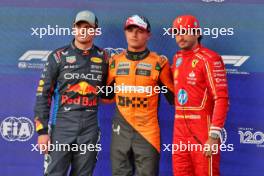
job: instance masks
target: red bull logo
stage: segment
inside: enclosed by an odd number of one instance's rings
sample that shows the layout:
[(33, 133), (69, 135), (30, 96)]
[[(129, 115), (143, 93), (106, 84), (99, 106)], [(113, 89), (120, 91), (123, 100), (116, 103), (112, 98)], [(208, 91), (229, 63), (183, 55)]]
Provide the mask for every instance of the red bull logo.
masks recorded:
[(91, 85), (84, 81), (83, 81), (73, 85), (68, 86), (68, 90), (65, 91), (68, 92), (73, 92), (80, 95), (75, 98), (72, 98), (66, 95), (62, 95), (61, 103), (64, 104), (73, 104), (87, 106), (96, 106), (97, 104), (97, 98), (95, 98), (89, 99), (86, 95), (94, 94), (95, 96), (97, 93), (97, 89)]
[(74, 92), (79, 94), (83, 96), (90, 94), (97, 94), (97, 89), (86, 82), (84, 81), (81, 82), (77, 84), (71, 85), (69, 86), (67, 91), (65, 92)]
[(87, 97), (83, 97), (79, 96), (76, 98), (71, 98), (66, 95), (62, 95), (61, 103), (64, 104), (70, 105), (73, 104), (85, 106), (89, 107), (92, 106), (97, 106), (97, 98), (94, 98), (90, 99)]

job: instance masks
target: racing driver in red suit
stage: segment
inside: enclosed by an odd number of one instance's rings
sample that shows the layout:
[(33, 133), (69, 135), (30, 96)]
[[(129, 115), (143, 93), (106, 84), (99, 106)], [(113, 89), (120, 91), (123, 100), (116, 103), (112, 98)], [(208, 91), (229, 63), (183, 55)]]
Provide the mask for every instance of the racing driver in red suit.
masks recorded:
[[(173, 164), (173, 170), (174, 176), (216, 176), (220, 175), (219, 167), (220, 159), (219, 149), (216, 154), (212, 154), (212, 146), (219, 146), (220, 142), (221, 131), (225, 122), (229, 104), (228, 95), (228, 88), (226, 76), (226, 72), (222, 58), (215, 52), (200, 45), (201, 33), (196, 29), (200, 29), (198, 20), (193, 15), (184, 15), (176, 18), (173, 22), (173, 26), (172, 31), (176, 38), (176, 42), (181, 50), (175, 54), (172, 67), (174, 78), (175, 106), (175, 115), (173, 140), (174, 146), (184, 144), (188, 146), (197, 144), (202, 146), (202, 150), (189, 150), (189, 148), (184, 151), (176, 150), (172, 152)], [(209, 146), (210, 150), (205, 150), (204, 146)]]

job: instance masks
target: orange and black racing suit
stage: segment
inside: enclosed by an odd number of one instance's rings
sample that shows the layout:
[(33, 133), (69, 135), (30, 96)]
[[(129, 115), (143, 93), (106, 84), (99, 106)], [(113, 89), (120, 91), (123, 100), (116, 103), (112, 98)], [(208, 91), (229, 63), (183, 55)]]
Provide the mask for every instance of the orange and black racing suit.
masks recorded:
[(112, 176), (122, 176), (133, 175), (134, 171), (137, 176), (153, 176), (158, 175), (159, 167), (160, 139), (160, 130), (158, 122), (158, 117), (159, 93), (163, 93), (169, 102), (173, 104), (174, 95), (173, 94), (173, 84), (172, 75), (169, 64), (168, 59), (146, 49), (144, 52), (136, 52), (125, 51), (112, 57), (109, 62), (109, 68), (107, 85), (112, 85), (115, 89), (116, 113), (112, 123), (112, 139), (111, 150), (112, 172)]

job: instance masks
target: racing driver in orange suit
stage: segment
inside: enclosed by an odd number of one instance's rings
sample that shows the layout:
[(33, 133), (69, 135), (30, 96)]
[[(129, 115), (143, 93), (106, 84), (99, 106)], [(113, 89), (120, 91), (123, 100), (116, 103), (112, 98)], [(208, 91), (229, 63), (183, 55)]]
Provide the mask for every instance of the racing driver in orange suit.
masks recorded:
[(160, 141), (160, 130), (158, 122), (158, 118), (159, 92), (164, 93), (165, 97), (173, 104), (174, 100), (172, 75), (169, 63), (166, 57), (162, 56), (150, 51), (147, 47), (147, 42), (150, 37), (150, 24), (146, 18), (138, 15), (133, 15), (126, 20), (125, 25), (125, 34), (128, 45), (128, 49), (121, 53), (112, 57), (109, 62), (109, 71), (107, 84), (116, 88), (115, 95), (116, 107), (117, 105), (116, 113), (112, 123), (112, 137), (111, 150), (112, 172), (112, 176), (131, 176), (134, 174), (138, 176), (154, 176), (158, 175), (159, 167)]

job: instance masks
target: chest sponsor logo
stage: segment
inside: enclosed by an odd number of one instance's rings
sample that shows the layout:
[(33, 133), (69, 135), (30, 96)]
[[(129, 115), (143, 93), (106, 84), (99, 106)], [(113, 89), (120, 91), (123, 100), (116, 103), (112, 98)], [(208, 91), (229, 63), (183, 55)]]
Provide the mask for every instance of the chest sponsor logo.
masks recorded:
[(64, 75), (64, 79), (69, 80), (75, 80), (73, 79), (79, 80), (83, 79), (84, 80), (89, 80), (98, 81), (102, 81), (102, 75), (97, 75), (89, 73), (90, 74), (78, 73), (65, 73)]
[(151, 74), (151, 70), (140, 69), (136, 69), (136, 75), (146, 76), (150, 76)]
[(194, 59), (192, 62), (192, 68), (195, 68), (199, 61), (198, 59)]
[(136, 75), (149, 76), (151, 75), (152, 64), (142, 62), (138, 64), (137, 67), (136, 71)]
[[(97, 100), (96, 96), (97, 94), (97, 90), (95, 87), (84, 81), (82, 81), (76, 84), (70, 85), (69, 85), (66, 91), (65, 90), (66, 94), (62, 95), (61, 102), (61, 104), (65, 105), (69, 105), (73, 104), (78, 105), (90, 107), (88, 106), (96, 106), (97, 104)], [(88, 96), (90, 95), (95, 95), (93, 96)]]
[(178, 58), (176, 61), (176, 65), (175, 65), (177, 69), (180, 65), (181, 65), (183, 60), (181, 59), (183, 58)]
[(182, 89), (181, 88), (178, 92), (177, 96), (178, 102), (180, 105), (183, 105), (187, 103), (188, 99), (188, 94), (186, 90)]
[(195, 81), (197, 80), (196, 75), (194, 71), (190, 72), (187, 78), (188, 80)]
[(120, 62), (118, 65), (118, 69), (125, 69), (130, 68), (130, 63), (128, 62)]
[(116, 75), (129, 75), (129, 69), (118, 69), (116, 73)]
[(73, 104), (82, 106), (87, 107), (97, 106), (97, 98), (88, 99), (90, 98), (88, 97), (77, 96), (76, 98), (71, 98), (71, 97), (66, 95), (62, 95), (61, 104), (64, 105), (71, 105)]
[(88, 83), (84, 81), (82, 81), (76, 84), (70, 85), (69, 85), (67, 90), (65, 91), (68, 92), (74, 92), (80, 95), (96, 94), (97, 94), (97, 89)]
[(102, 66), (100, 65), (91, 65), (90, 69), (91, 67), (90, 71), (93, 73), (98, 73), (102, 74)]
[(193, 70), (190, 74), (189, 72), (189, 77), (191, 78), (195, 78), (196, 75), (195, 74)]
[(91, 60), (91, 62), (98, 63), (102, 63), (103, 61), (101, 58), (97, 57), (93, 57), (89, 60)]
[(193, 70), (192, 72), (190, 72), (187, 78), (188, 81), (186, 82), (191, 85), (196, 85), (196, 80), (197, 80), (196, 75)]
[(141, 108), (146, 108), (148, 105), (148, 100), (147, 98), (139, 97), (132, 97), (118, 96), (118, 105), (121, 106), (127, 107), (131, 107), (135, 108), (135, 107), (139, 108), (143, 107)]
[(223, 66), (221, 62), (222, 61), (217, 61), (213, 63), (213, 67), (216, 68), (222, 68)]
[(65, 64), (64, 69), (75, 69), (80, 68), (80, 65), (66, 65)]
[(223, 79), (219, 78), (215, 78), (216, 83), (224, 83), (228, 81), (224, 78)]
[(102, 69), (102, 66), (100, 65), (91, 65), (91, 69), (95, 69), (100, 70)]
[(118, 65), (116, 74), (119, 75), (129, 75), (130, 67), (130, 63), (128, 62), (120, 62)]
[(141, 62), (138, 64), (137, 63), (137, 68), (142, 69), (151, 70), (152, 68), (152, 64)]
[(66, 58), (66, 62), (72, 64), (76, 62), (76, 56), (67, 56)]

